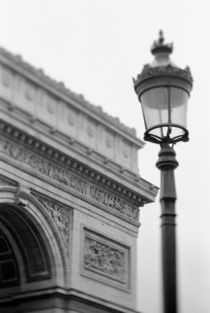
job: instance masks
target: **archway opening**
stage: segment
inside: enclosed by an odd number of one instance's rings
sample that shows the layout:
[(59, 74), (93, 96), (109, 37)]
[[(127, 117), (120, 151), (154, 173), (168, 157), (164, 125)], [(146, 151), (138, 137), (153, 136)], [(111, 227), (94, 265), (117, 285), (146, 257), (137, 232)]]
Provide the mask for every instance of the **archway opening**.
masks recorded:
[(29, 284), (33, 285), (37, 288), (38, 284), (35, 283), (38, 281), (49, 280), (52, 276), (52, 261), (50, 258), (49, 249), (44, 233), (42, 234), (35, 221), (31, 218), (29, 216), (23, 207), (15, 206), (8, 204), (0, 204), (0, 299), (5, 293), (5, 288), (7, 295), (18, 292), (19, 288), (16, 287)]

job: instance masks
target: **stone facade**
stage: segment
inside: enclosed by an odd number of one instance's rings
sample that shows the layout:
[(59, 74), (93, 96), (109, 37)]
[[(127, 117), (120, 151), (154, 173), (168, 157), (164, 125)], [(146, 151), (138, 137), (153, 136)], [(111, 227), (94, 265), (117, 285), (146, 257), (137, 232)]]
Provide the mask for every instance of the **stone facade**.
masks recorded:
[(119, 120), (104, 113), (100, 107), (96, 107), (86, 101), (83, 96), (74, 94), (63, 85), (47, 77), (42, 70), (38, 70), (23, 61), (21, 57), (13, 55), (1, 48), (0, 53), (0, 304), (1, 312), (26, 312), (122, 312), (130, 313), (136, 311), (136, 245), (139, 223), (139, 207), (154, 200), (157, 188), (139, 176), (137, 158), (137, 151), (143, 146), (143, 142), (136, 137), (134, 130), (123, 125)]

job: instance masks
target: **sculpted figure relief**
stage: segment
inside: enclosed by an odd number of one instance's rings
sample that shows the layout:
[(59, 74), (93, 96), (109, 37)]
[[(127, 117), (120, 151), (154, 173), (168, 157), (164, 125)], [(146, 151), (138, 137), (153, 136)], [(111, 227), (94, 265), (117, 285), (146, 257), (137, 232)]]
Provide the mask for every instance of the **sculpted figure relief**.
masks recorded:
[(119, 280), (124, 283), (125, 279), (125, 253), (110, 246), (106, 244), (86, 236), (85, 240), (84, 267), (86, 268), (103, 274), (113, 279)]
[(64, 207), (49, 199), (45, 199), (36, 195), (35, 194), (36, 197), (42, 204), (47, 210), (50, 215), (54, 221), (58, 229), (59, 230), (65, 246), (67, 248), (69, 242), (70, 228), (70, 209)]

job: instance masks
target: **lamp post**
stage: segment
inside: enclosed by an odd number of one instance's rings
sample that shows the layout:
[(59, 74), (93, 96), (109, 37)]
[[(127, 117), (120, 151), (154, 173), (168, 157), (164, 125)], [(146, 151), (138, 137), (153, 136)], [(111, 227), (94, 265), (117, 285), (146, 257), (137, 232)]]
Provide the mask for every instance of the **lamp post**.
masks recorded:
[(175, 221), (176, 215), (175, 211), (176, 191), (175, 185), (174, 170), (178, 165), (175, 152), (173, 148), (174, 144), (180, 141), (189, 141), (186, 124), (187, 105), (191, 90), (193, 81), (189, 67), (182, 69), (176, 66), (170, 58), (173, 48), (172, 44), (165, 44), (162, 31), (159, 31), (159, 40), (154, 42), (151, 51), (154, 56), (154, 61), (150, 64), (146, 64), (141, 72), (134, 81), (134, 88), (141, 103), (146, 130), (143, 139), (160, 145), (159, 158), (156, 165), (161, 172), (160, 199), (161, 209), (161, 226), (162, 248), (162, 264), (163, 286), (163, 300), (165, 313), (177, 313), (176, 277), (176, 246)]

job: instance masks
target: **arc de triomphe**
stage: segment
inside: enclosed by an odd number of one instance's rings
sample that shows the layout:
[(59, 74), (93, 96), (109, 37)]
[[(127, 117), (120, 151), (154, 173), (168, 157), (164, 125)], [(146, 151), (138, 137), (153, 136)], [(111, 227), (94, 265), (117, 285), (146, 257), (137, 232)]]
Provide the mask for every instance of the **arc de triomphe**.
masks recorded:
[(100, 107), (96, 107), (89, 103), (81, 96), (70, 91), (62, 84), (47, 77), (42, 70), (38, 70), (23, 61), (21, 57), (12, 54), (1, 48), (0, 53), (0, 304), (1, 312), (38, 312), (43, 313), (56, 312), (127, 313), (136, 312), (136, 266), (137, 237), (139, 225), (139, 207), (154, 200), (157, 188), (139, 176), (137, 153), (144, 143), (136, 137), (135, 131), (121, 124), (119, 120), (104, 113)]

